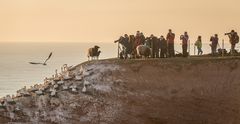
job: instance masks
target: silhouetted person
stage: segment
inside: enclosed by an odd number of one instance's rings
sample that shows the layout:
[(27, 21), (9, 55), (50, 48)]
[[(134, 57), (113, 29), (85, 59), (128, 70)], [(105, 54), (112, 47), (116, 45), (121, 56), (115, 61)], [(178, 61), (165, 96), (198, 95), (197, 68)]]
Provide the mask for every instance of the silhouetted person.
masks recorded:
[(216, 55), (217, 47), (219, 39), (217, 34), (216, 34), (210, 38), (211, 44), (210, 43), (212, 54), (212, 55)]
[(188, 55), (187, 51), (188, 45), (188, 43), (189, 37), (187, 32), (185, 32), (183, 33), (185, 34), (180, 36), (180, 40), (182, 40), (182, 51), (183, 57), (187, 57)]
[(135, 36), (134, 35), (130, 35), (129, 38), (130, 45), (131, 49), (131, 55), (135, 56), (136, 54), (135, 40)]
[(237, 31), (236, 33), (233, 29), (230, 33), (225, 33), (225, 35), (228, 35), (231, 46), (231, 52), (235, 51), (235, 47), (236, 45), (239, 41), (239, 37), (237, 33)]
[(128, 54), (131, 54), (131, 49), (132, 51), (131, 46), (128, 35), (126, 33), (123, 38), (123, 36), (121, 36), (117, 41), (116, 39), (115, 43), (119, 42), (122, 46), (122, 51), (120, 53), (120, 58), (123, 59), (123, 58), (126, 59), (128, 58)]
[(143, 33), (142, 32), (140, 33), (141, 45), (144, 45), (145, 43), (145, 37)]
[(135, 48), (140, 45), (142, 45), (142, 40), (141, 42), (142, 38), (141, 40), (141, 35), (140, 31), (137, 31), (135, 38)]
[(159, 41), (161, 42), (159, 43), (160, 47), (160, 58), (167, 58), (167, 43), (166, 39), (162, 36), (161, 35)]
[(171, 32), (173, 31), (170, 29), (169, 28), (169, 33), (167, 35), (166, 40), (167, 38), (168, 51), (169, 57), (174, 57), (175, 55), (174, 44), (175, 34)]
[(150, 37), (151, 48), (150, 46), (151, 49), (152, 47), (152, 52), (151, 57), (154, 58), (159, 58), (159, 47), (160, 47), (158, 38), (156, 37), (152, 34)]
[(196, 48), (197, 46), (198, 51), (198, 55), (202, 55), (203, 54), (202, 47), (202, 41), (201, 36), (198, 36), (198, 38), (196, 42), (195, 43)]

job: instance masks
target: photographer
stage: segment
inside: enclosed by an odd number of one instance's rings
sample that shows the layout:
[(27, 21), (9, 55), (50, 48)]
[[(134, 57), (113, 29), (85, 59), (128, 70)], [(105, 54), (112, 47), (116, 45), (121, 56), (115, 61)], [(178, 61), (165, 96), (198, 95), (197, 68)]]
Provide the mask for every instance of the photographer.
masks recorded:
[(132, 53), (131, 52), (131, 46), (129, 41), (129, 37), (126, 33), (123, 38), (123, 36), (121, 36), (118, 40), (114, 41), (114, 43), (118, 43), (117, 42), (122, 45), (122, 51), (120, 53), (120, 58), (123, 59), (127, 59), (128, 58), (128, 54)]
[(231, 54), (234, 50), (235, 52), (235, 47), (236, 45), (239, 41), (239, 37), (237, 33), (237, 31), (236, 33), (233, 29), (230, 33), (225, 33), (225, 35), (228, 35), (230, 43), (231, 43)]

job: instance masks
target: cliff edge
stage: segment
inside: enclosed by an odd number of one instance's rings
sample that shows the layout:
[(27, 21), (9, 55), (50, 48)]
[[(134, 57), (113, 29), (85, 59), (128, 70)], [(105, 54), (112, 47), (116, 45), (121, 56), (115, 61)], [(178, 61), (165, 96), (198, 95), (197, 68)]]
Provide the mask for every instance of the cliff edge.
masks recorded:
[[(233, 58), (195, 58), (185, 59), (181, 58), (167, 59), (131, 60), (120, 60), (114, 59), (86, 62), (68, 70), (74, 75), (74, 78), (70, 78), (66, 80), (56, 81), (49, 79), (41, 93), (27, 90), (30, 95), (25, 95), (14, 97), (12, 101), (5, 103), (6, 106), (0, 108), (0, 123), (6, 123), (10, 122), (15, 123), (50, 123), (97, 124), (193, 124), (240, 124), (240, 118), (240, 58), (237, 57)], [(52, 89), (56, 89), (54, 95)]]

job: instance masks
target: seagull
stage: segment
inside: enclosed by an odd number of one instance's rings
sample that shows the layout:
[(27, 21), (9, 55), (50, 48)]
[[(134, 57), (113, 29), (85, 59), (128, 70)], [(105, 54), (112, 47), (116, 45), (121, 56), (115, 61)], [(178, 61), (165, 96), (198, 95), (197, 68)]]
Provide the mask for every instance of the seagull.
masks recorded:
[(35, 64), (33, 65), (41, 64), (45, 66), (47, 65), (46, 62), (51, 58), (52, 54), (52, 52), (51, 52), (48, 57), (44, 62), (45, 63), (39, 63), (33, 62), (29, 62), (29, 64)]

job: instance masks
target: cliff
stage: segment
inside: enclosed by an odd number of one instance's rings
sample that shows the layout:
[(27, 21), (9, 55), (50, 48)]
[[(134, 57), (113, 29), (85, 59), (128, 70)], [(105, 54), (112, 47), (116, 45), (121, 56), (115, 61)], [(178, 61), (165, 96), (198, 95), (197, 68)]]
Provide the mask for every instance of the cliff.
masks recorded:
[[(64, 80), (61, 84), (57, 81), (53, 81), (44, 89), (43, 94), (39, 95), (33, 92), (28, 96), (18, 96), (13, 99), (15, 103), (9, 105), (5, 108), (0, 108), (0, 119), (1, 123), (13, 122), (30, 123), (49, 123), (98, 124), (109, 124), (113, 123), (118, 124), (207, 124), (240, 124), (240, 62), (240, 58), (231, 58), (194, 58), (186, 59), (182, 58), (166, 59), (130, 60), (120, 60), (114, 59), (86, 62), (70, 69), (71, 73), (81, 77), (79, 80), (73, 79)], [(50, 88), (54, 87), (55, 84), (58, 84), (55, 96), (51, 96)], [(70, 86), (75, 86), (77, 90), (65, 89), (62, 87), (66, 85)]]

